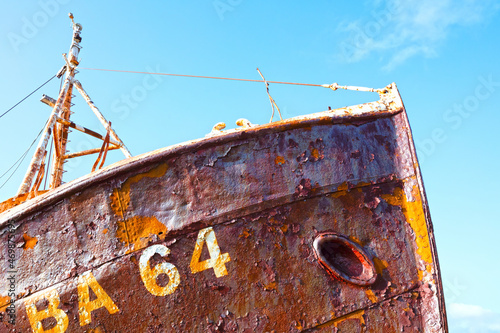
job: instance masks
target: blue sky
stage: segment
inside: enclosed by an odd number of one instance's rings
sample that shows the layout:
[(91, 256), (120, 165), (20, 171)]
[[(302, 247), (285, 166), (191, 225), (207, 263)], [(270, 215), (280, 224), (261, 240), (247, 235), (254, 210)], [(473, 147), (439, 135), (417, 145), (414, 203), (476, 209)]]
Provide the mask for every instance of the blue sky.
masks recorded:
[[(499, 2), (487, 0), (407, 0), (340, 2), (321, 0), (312, 2), (227, 0), (167, 1), (106, 1), (43, 0), (4, 3), (0, 16), (0, 115), (57, 72), (63, 64), (62, 55), (70, 47), (71, 29), (67, 13), (71, 11), (83, 26), (82, 36), (81, 67), (131, 70), (259, 79), (256, 67), (270, 80), (316, 83), (333, 83), (377, 87), (396, 82), (408, 112), (420, 161), (434, 225), (451, 329), (455, 332), (500, 332), (500, 296), (495, 279), (500, 273), (496, 251), (500, 229), (497, 207), (500, 197), (498, 191), (500, 100), (500, 36)], [(81, 69), (77, 77), (134, 155), (169, 145), (205, 136), (216, 122), (224, 121), (231, 129), (237, 119), (243, 117), (258, 124), (269, 122), (271, 109), (263, 84), (103, 72)], [(0, 174), (4, 173), (27, 149), (42, 127), (51, 109), (38, 101), (42, 92), (56, 98), (60, 82), (53, 80), (38, 92), (0, 119)], [(375, 100), (378, 95), (305, 87), (271, 85), (270, 91), (285, 117), (289, 117)], [(99, 131), (101, 125), (78, 96), (74, 101), (74, 122)], [(27, 167), (32, 150), (12, 178), (0, 190), (0, 201), (14, 195)], [(66, 181), (90, 171), (94, 158), (67, 163)], [(75, 133), (69, 146), (71, 151), (93, 148), (100, 144)], [(111, 163), (123, 157), (115, 151), (108, 159)], [(0, 177), (0, 187), (8, 176)]]

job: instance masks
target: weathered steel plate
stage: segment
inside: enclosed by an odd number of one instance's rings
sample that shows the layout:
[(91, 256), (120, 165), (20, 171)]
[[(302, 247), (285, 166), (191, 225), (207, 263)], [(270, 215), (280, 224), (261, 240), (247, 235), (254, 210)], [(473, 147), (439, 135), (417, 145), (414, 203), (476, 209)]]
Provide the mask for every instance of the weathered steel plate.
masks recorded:
[[(446, 330), (446, 319), (431, 223), (405, 112), (394, 84), (381, 97), (380, 101), (226, 133), (178, 146), (171, 147), (126, 160), (62, 186), (0, 214), (0, 254), (2, 276), (13, 276), (13, 291), (9, 293), (10, 280), (1, 280), (2, 329), (15, 331), (52, 332), (157, 332), (178, 331), (293, 332), (315, 330), (354, 332), (364, 330), (372, 332), (404, 331), (417, 332), (442, 332)], [(341, 234), (363, 252), (376, 273), (376, 278), (363, 285), (332, 277), (318, 262), (313, 246), (314, 238), (323, 233)], [(343, 256), (327, 258), (345, 274), (355, 274), (361, 256), (346, 252)], [(9, 243), (14, 259), (9, 263)]]

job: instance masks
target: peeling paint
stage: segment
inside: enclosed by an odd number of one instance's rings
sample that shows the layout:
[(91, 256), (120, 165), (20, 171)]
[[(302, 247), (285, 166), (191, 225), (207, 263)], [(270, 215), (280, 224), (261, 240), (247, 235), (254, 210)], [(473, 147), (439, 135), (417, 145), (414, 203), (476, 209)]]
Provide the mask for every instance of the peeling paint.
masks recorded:
[(1, 312), (5, 311), (10, 303), (11, 299), (9, 296), (0, 296), (0, 312)]
[(382, 274), (384, 269), (385, 269), (389, 266), (388, 265), (387, 261), (379, 259), (378, 257), (374, 257), (373, 260), (373, 261), (377, 274)]
[(125, 220), (121, 220), (117, 221), (118, 228), (116, 232), (117, 238), (128, 246), (132, 245), (132, 250), (137, 250), (146, 247), (149, 241), (153, 239), (156, 235), (160, 241), (164, 239), (168, 231), (167, 227), (163, 224), (155, 217), (148, 217), (136, 216)]
[(145, 178), (158, 178), (164, 176), (168, 168), (167, 164), (163, 163), (157, 167), (147, 172), (137, 174), (129, 178), (122, 184), (120, 188), (114, 189), (110, 197), (111, 199), (111, 206), (113, 210), (117, 216), (123, 219), (127, 210), (128, 210), (130, 202), (130, 190), (132, 185), (140, 181)]
[(285, 157), (279, 156), (278, 155), (275, 159), (275, 164), (278, 165), (282, 165), (287, 161), (283, 158)]
[(363, 310), (359, 310), (348, 314), (344, 316), (339, 317), (332, 320), (327, 323), (320, 325), (319, 325), (315, 328), (320, 329), (327, 328), (332, 326), (336, 328), (342, 323), (349, 320), (357, 320), (360, 326), (364, 326), (365, 324), (364, 313), (366, 312)]
[(24, 245), (23, 243), (23, 248), (24, 250), (33, 249), (36, 245), (38, 242), (38, 238), (36, 237), (31, 237), (26, 233), (23, 234)]
[[(415, 234), (416, 252), (422, 260), (427, 264), (425, 266), (428, 273), (432, 270), (432, 255), (424, 212), (420, 194), (416, 184), (412, 188), (412, 195), (415, 197), (413, 201), (409, 201), (403, 189), (399, 187), (395, 189), (393, 194), (383, 194), (381, 197), (388, 203), (393, 206), (401, 207), (403, 213), (408, 223)], [(423, 279), (424, 272), (419, 269), (419, 280)]]
[[(1, 213), (24, 202), (29, 199), (33, 196), (33, 192), (29, 192), (27, 193), (21, 194), (12, 198), (10, 198), (2, 202), (0, 202), (0, 213)], [(49, 191), (47, 190), (39, 190), (41, 191), (37, 191), (38, 195), (44, 194), (45, 193)]]
[(371, 289), (367, 289), (366, 291), (365, 289), (365, 292), (367, 296), (371, 302), (376, 303), (378, 302), (378, 299), (374, 293)]

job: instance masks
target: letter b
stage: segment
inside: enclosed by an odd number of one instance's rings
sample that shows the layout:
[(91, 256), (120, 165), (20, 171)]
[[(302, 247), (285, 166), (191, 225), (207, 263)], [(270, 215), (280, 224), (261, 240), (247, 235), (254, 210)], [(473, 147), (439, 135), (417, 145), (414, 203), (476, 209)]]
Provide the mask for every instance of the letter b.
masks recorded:
[[(54, 289), (52, 289), (47, 292), (41, 294), (35, 297), (29, 298), (25, 301), (26, 310), (32, 329), (34, 333), (42, 333), (46, 332), (55, 333), (63, 333), (66, 331), (69, 322), (66, 313), (62, 310), (58, 308), (60, 301), (58, 292)], [(56, 321), (55, 326), (48, 330), (43, 330), (42, 320), (53, 317)], [(36, 307), (36, 302), (44, 298), (48, 300), (48, 304), (47, 308), (39, 312)]]

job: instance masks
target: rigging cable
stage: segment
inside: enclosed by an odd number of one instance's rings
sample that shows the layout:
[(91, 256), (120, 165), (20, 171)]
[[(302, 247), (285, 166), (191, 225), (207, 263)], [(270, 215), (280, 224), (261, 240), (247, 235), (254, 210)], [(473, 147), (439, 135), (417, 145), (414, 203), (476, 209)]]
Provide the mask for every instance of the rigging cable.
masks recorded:
[(55, 75), (48, 80), (44, 83), (29, 94), (20, 101), (13, 106), (2, 114), (0, 115), (0, 119), (1, 118), (17, 106), (33, 94), (49, 82), (54, 78), (57, 76)]
[(386, 88), (379, 89), (373, 88), (362, 87), (354, 86), (342, 86), (336, 83), (328, 84), (319, 84), (301, 83), (293, 82), (275, 81), (259, 80), (251, 79), (231, 78), (223, 77), (205, 76), (193, 75), (179, 74), (167, 73), (147, 72), (139, 71), (117, 70), (109, 69), (87, 68), (79, 68), (86, 70), (102, 71), (117, 72), (127, 73), (144, 74), (157, 75), (172, 76), (181, 77), (198, 78), (213, 79), (224, 80), (241, 81), (250, 82), (271, 83), (282, 84), (295, 85), (308, 86), (328, 88), (334, 91), (339, 89), (368, 92), (375, 92), (381, 94), (388, 92)]
[[(52, 152), (54, 141), (52, 140), (50, 140), (51, 144), (50, 145), (49, 155), (48, 157), (47, 168), (50, 168), (50, 164), (51, 160)], [(46, 175), (44, 185), (44, 190), (46, 190), (47, 181), (49, 177), (49, 174)]]
[(4, 186), (11, 178), (17, 170), (22, 163), (25, 158), (30, 150), (38, 139), (42, 133), (48, 121), (49, 120), (47, 120), (35, 139), (33, 141), (29, 147), (13, 165), (5, 172), (0, 177), (1, 178), (4, 176), (17, 164), (17, 166), (11, 174), (6, 180), (0, 187), (0, 189), (4, 187)]
[(86, 68), (80, 68), (80, 69), (100, 71), (122, 72), (124, 73), (147, 74), (155, 75), (174, 76), (180, 77), (201, 78), (211, 79), (228, 80), (238, 81), (255, 82), (259, 82), (263, 83), (263, 82), (280, 84), (284, 84), (299, 85), (308, 86), (325, 87), (325, 85), (319, 84), (298, 83), (292, 82), (270, 81), (259, 80), (251, 79), (229, 78), (224, 77), (202, 76), (195, 75), (177, 74), (167, 73), (145, 72), (138, 71), (116, 70), (108, 69)]

